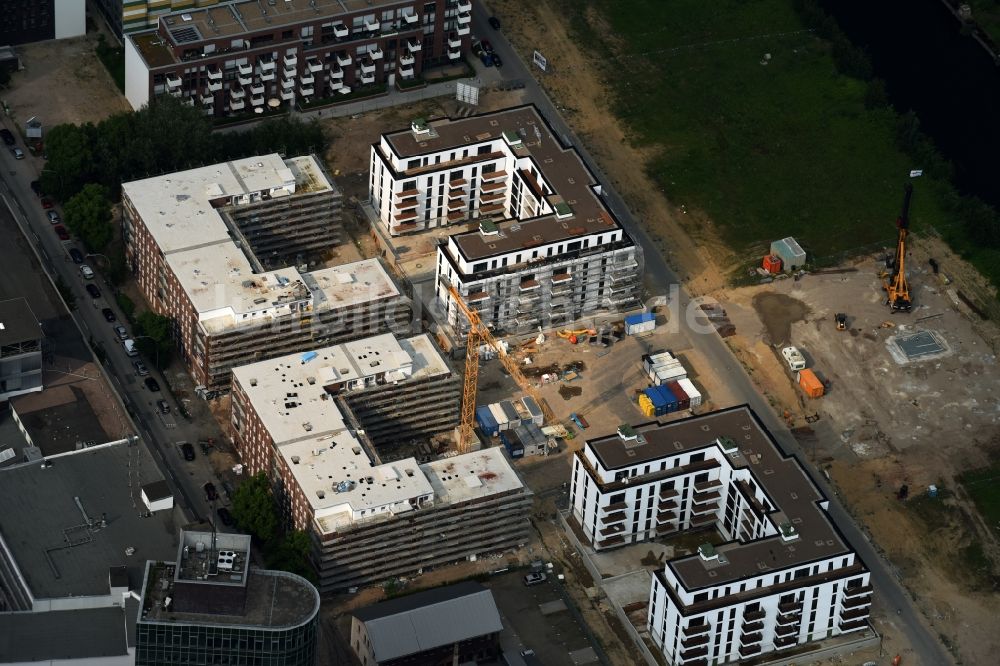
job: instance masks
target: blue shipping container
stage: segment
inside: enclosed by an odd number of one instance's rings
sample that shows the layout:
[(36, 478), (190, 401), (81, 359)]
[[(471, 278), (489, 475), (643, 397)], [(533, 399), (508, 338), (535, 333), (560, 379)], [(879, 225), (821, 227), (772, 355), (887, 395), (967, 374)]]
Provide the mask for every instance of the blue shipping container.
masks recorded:
[(644, 389), (645, 395), (649, 398), (653, 405), (654, 409), (654, 415), (658, 416), (666, 414), (667, 403), (663, 395), (655, 387)]
[(523, 447), (519, 442), (513, 441), (509, 438), (507, 432), (501, 432), (500, 437), (501, 441), (504, 445), (509, 455), (513, 459), (524, 457), (524, 451)]
[(481, 406), (476, 408), (476, 421), (483, 433), (491, 437), (496, 436), (499, 431), (499, 427), (488, 406)]
[(679, 402), (677, 398), (669, 388), (665, 385), (656, 386), (656, 389), (661, 395), (666, 403), (666, 413), (671, 413), (678, 410)]

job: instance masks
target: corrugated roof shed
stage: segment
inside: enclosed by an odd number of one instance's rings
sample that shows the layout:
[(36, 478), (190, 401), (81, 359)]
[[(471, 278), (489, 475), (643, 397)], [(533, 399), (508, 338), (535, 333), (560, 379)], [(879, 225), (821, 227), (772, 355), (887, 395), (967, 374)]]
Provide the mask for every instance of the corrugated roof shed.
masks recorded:
[(478, 583), (471, 581), (434, 589), (387, 601), (357, 610), (354, 614), (366, 626), (376, 660), (380, 662), (421, 652), (470, 638), (501, 631), (502, 622), (491, 592)]

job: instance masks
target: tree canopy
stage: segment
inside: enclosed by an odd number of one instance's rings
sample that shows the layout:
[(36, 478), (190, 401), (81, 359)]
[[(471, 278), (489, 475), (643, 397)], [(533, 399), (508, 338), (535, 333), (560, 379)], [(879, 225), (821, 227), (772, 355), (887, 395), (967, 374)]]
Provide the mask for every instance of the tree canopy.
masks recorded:
[(295, 155), (322, 151), (326, 144), (322, 129), (318, 123), (282, 118), (265, 121), (247, 130), (213, 132), (213, 122), (196, 109), (168, 96), (162, 98), (136, 112), (117, 113), (95, 125), (56, 125), (46, 135), (46, 148), (49, 158), (41, 177), (43, 189), (64, 202), (89, 183), (101, 183), (117, 200), (121, 183), (218, 162), (272, 152)]
[(106, 190), (103, 186), (95, 184), (87, 184), (64, 204), (63, 213), (66, 226), (79, 237), (90, 252), (99, 252), (109, 244), (114, 235), (114, 227), (112, 223), (111, 203)]
[(232, 496), (232, 513), (240, 527), (255, 537), (264, 544), (272, 543), (279, 532), (280, 523), (276, 505), (272, 497), (269, 482), (266, 474), (260, 473), (238, 486)]

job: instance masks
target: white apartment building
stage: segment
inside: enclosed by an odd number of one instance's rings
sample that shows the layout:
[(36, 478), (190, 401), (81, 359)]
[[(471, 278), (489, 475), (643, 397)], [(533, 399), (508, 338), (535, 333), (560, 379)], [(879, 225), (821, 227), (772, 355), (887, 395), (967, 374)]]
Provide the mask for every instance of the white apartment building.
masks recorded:
[(435, 292), (452, 326), (463, 331), (467, 325), (447, 289), (452, 285), (491, 327), (512, 330), (526, 330), (566, 323), (603, 310), (623, 310), (637, 304), (640, 269), (640, 251), (601, 199), (601, 186), (574, 148), (563, 145), (533, 104), (468, 118), (414, 122), (409, 129), (383, 134), (371, 152), (369, 196), (382, 224), (391, 236), (447, 226), (456, 230), (438, 249)]
[(596, 551), (691, 530), (705, 530), (706, 541), (697, 554), (669, 560), (653, 577), (647, 619), (650, 635), (669, 663), (688, 666), (735, 661), (866, 628), (871, 602), (869, 571), (826, 514), (828, 502), (795, 459), (783, 455), (750, 408), (742, 406), (678, 421), (621, 427), (615, 435), (587, 442), (574, 459), (571, 488), (572, 522)]

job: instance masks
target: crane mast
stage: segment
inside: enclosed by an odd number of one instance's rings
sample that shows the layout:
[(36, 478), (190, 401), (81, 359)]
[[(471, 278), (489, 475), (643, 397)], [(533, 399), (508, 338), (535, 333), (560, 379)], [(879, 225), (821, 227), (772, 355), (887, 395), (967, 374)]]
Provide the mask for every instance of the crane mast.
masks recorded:
[(883, 287), (887, 294), (887, 304), (893, 312), (907, 312), (911, 310), (912, 304), (905, 269), (906, 243), (909, 226), (909, 210), (912, 194), (912, 185), (908, 183), (905, 188), (903, 206), (896, 223), (897, 229), (897, 241), (896, 252), (892, 264), (892, 269)]

